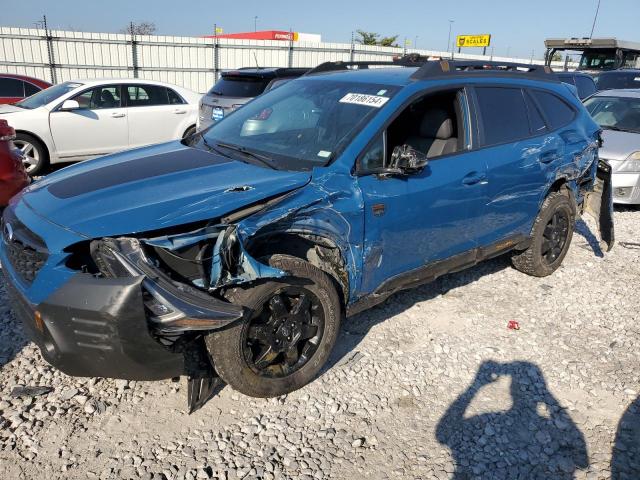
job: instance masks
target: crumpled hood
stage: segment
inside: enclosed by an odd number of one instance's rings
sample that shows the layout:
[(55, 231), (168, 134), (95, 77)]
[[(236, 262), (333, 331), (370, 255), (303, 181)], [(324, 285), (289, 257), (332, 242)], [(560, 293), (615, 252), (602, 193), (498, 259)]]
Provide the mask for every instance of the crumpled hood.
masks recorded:
[(630, 155), (635, 152), (640, 151), (640, 134), (629, 132), (624, 132), (604, 129), (602, 135), (604, 141), (603, 146), (599, 152), (600, 157), (605, 159), (617, 161), (625, 160)]
[(88, 161), (63, 169), (32, 185), (25, 190), (21, 199), (37, 213), (54, 223), (90, 238), (138, 233), (215, 218), (266, 198), (293, 190), (307, 184), (312, 173), (271, 170), (186, 146), (176, 141), (133, 150)]

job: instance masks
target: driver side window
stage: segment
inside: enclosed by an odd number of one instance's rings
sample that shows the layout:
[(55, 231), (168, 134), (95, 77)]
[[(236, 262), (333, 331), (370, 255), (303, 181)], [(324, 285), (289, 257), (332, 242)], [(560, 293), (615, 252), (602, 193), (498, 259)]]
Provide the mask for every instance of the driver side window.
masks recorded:
[(120, 89), (119, 85), (108, 85), (94, 88), (86, 91), (75, 97), (72, 99), (78, 102), (81, 109), (97, 110), (98, 109), (117, 108), (121, 107)]

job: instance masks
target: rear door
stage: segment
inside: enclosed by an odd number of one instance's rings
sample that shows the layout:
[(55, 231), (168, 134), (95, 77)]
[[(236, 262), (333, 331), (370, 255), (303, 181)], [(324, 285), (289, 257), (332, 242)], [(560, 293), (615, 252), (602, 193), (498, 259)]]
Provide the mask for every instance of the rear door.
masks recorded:
[(480, 143), (488, 163), (488, 189), (489, 201), (486, 207), (486, 221), (479, 236), (480, 245), (486, 245), (520, 234), (528, 235), (542, 198), (564, 153), (564, 145), (558, 136), (550, 131), (537, 105), (525, 90), (516, 86), (477, 86), (475, 90), (480, 130)]
[(76, 157), (84, 157), (102, 155), (128, 149), (128, 131), (126, 110), (122, 105), (121, 85), (103, 85), (86, 90), (72, 98), (79, 103), (80, 109), (69, 111), (63, 111), (58, 108), (52, 111), (49, 116), (50, 127), (52, 135), (59, 157), (72, 159)]
[(176, 92), (163, 86), (142, 84), (124, 84), (125, 98), (129, 119), (129, 144), (131, 148), (169, 141), (179, 138), (190, 125), (188, 125), (188, 106)]

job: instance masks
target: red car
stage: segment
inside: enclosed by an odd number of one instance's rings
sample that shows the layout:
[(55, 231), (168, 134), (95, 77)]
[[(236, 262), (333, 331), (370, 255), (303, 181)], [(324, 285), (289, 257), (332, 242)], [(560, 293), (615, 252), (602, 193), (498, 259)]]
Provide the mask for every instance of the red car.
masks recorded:
[(0, 73), (0, 104), (8, 104), (17, 102), (36, 93), (51, 86), (48, 82), (27, 76), (21, 75)]
[(0, 210), (6, 206), (11, 198), (29, 184), (30, 180), (25, 170), (21, 154), (19, 150), (13, 147), (12, 140), (15, 139), (15, 130), (9, 126), (6, 120), (0, 119)]

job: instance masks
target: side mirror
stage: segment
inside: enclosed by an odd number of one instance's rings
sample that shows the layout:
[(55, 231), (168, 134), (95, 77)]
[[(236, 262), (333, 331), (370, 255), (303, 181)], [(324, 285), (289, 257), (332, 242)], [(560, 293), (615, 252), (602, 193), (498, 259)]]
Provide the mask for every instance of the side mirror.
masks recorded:
[(393, 150), (390, 163), (390, 169), (398, 171), (406, 174), (418, 172), (427, 166), (428, 162), (428, 156), (406, 144), (401, 146), (396, 146)]
[(75, 100), (69, 100), (71, 99), (64, 101), (61, 107), (60, 108), (61, 111), (70, 111), (80, 109), (80, 107), (79, 103)]

